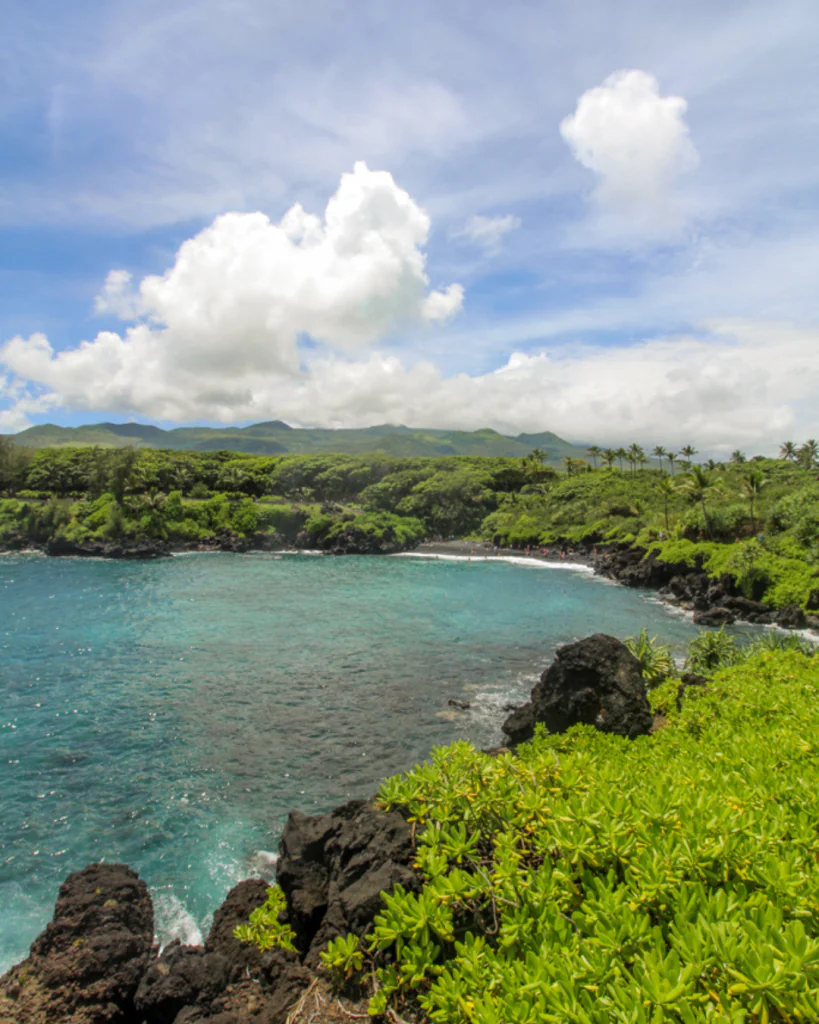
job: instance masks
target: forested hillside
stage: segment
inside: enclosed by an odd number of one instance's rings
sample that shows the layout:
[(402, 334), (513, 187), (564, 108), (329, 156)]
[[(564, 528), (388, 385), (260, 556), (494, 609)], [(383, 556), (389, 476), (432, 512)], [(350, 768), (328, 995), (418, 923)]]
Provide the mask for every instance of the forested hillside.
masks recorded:
[(152, 425), (103, 423), (73, 428), (47, 424), (30, 428), (14, 436), (14, 443), (31, 448), (81, 446), (156, 448), (175, 450), (206, 451), (228, 450), (257, 455), (322, 453), (335, 452), (353, 454), (381, 452), (399, 457), (431, 457), (451, 455), (500, 456), (526, 456), (534, 447), (543, 450), (544, 460), (556, 465), (566, 457), (582, 457), (582, 450), (550, 432), (509, 437), (490, 429), (470, 431), (417, 429), (387, 424), (363, 429), (298, 429), (276, 420), (243, 427), (208, 428), (195, 427), (164, 430)]

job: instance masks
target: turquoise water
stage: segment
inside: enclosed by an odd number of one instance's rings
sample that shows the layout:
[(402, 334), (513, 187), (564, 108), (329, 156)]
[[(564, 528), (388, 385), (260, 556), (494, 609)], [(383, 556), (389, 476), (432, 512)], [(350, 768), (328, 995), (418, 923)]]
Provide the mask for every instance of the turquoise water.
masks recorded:
[[(161, 940), (176, 935), (195, 942), (231, 884), (254, 873), (267, 875), (288, 808), (321, 812), (348, 798), (373, 794), (383, 776), (408, 768), (437, 745), (462, 737), (484, 746), (498, 741), (504, 703), (523, 700), (556, 646), (596, 631), (626, 636), (644, 626), (681, 646), (696, 630), (687, 620), (642, 595), (566, 569), (399, 558), (201, 555), (144, 563), (21, 556), (0, 556), (0, 969), (21, 958), (52, 912), (58, 886), (67, 873), (95, 860), (121, 860), (138, 869), (153, 890)], [(450, 696), (472, 702), (470, 711), (454, 712), (446, 705)]]

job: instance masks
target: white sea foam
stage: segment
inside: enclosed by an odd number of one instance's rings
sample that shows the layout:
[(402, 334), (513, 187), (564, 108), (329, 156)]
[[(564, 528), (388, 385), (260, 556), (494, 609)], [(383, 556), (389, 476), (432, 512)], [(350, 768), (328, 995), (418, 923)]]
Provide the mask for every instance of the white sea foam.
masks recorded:
[(162, 948), (175, 939), (179, 939), (185, 945), (201, 945), (203, 941), (201, 929), (191, 914), (176, 895), (166, 889), (151, 892), (154, 905), (156, 938)]
[(275, 871), (278, 858), (277, 854), (271, 851), (259, 850), (253, 856), (250, 861), (251, 869), (258, 873), (264, 880), (271, 879), (275, 876)]
[(473, 563), (504, 563), (542, 569), (552, 569), (569, 570), (593, 574), (595, 570), (590, 566), (580, 563), (564, 562), (551, 562), (524, 556), (497, 556), (437, 554), (433, 553), (412, 551), (397, 553), (391, 556), (446, 561)]

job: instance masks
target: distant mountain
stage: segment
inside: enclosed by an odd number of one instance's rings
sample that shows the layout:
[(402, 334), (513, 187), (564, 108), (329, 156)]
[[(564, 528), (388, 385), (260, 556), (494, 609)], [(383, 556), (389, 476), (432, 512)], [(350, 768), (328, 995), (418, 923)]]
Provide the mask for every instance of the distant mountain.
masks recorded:
[(363, 429), (294, 429), (281, 421), (275, 420), (243, 427), (188, 427), (165, 430), (152, 425), (102, 423), (78, 427), (65, 427), (49, 424), (32, 427), (14, 436), (15, 443), (32, 448), (82, 446), (157, 448), (202, 451), (225, 450), (261, 455), (332, 452), (358, 454), (380, 451), (400, 457), (459, 455), (492, 456), (524, 456), (537, 447), (544, 451), (549, 462), (557, 465), (565, 456), (583, 458), (586, 451), (549, 432), (508, 437), (488, 428), (472, 432), (412, 428), (387, 424)]

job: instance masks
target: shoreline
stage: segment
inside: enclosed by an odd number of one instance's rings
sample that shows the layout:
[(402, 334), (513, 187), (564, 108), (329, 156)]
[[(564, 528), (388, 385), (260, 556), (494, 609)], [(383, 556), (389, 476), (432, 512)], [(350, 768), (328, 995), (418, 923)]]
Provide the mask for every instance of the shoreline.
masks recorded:
[(421, 560), (487, 564), (497, 562), (531, 568), (547, 568), (586, 573), (602, 581), (645, 591), (665, 606), (692, 618), (695, 625), (712, 629), (736, 624), (768, 627), (801, 634), (812, 643), (819, 643), (819, 613), (806, 612), (799, 606), (773, 607), (745, 598), (723, 580), (713, 580), (701, 568), (665, 563), (641, 549), (617, 544), (600, 544), (588, 549), (550, 547), (537, 549), (501, 548), (484, 541), (450, 540), (424, 541), (411, 550), (348, 551), (290, 547), (268, 542), (269, 538), (258, 535), (252, 538), (219, 538), (216, 543), (174, 547), (166, 542), (149, 542), (144, 544), (95, 546), (91, 549), (71, 544), (49, 551), (47, 545), (0, 550), (0, 556), (13, 555), (117, 561), (149, 561), (205, 554), (227, 554), (264, 555), (274, 558), (302, 555), (306, 557), (356, 555), (410, 558)]

